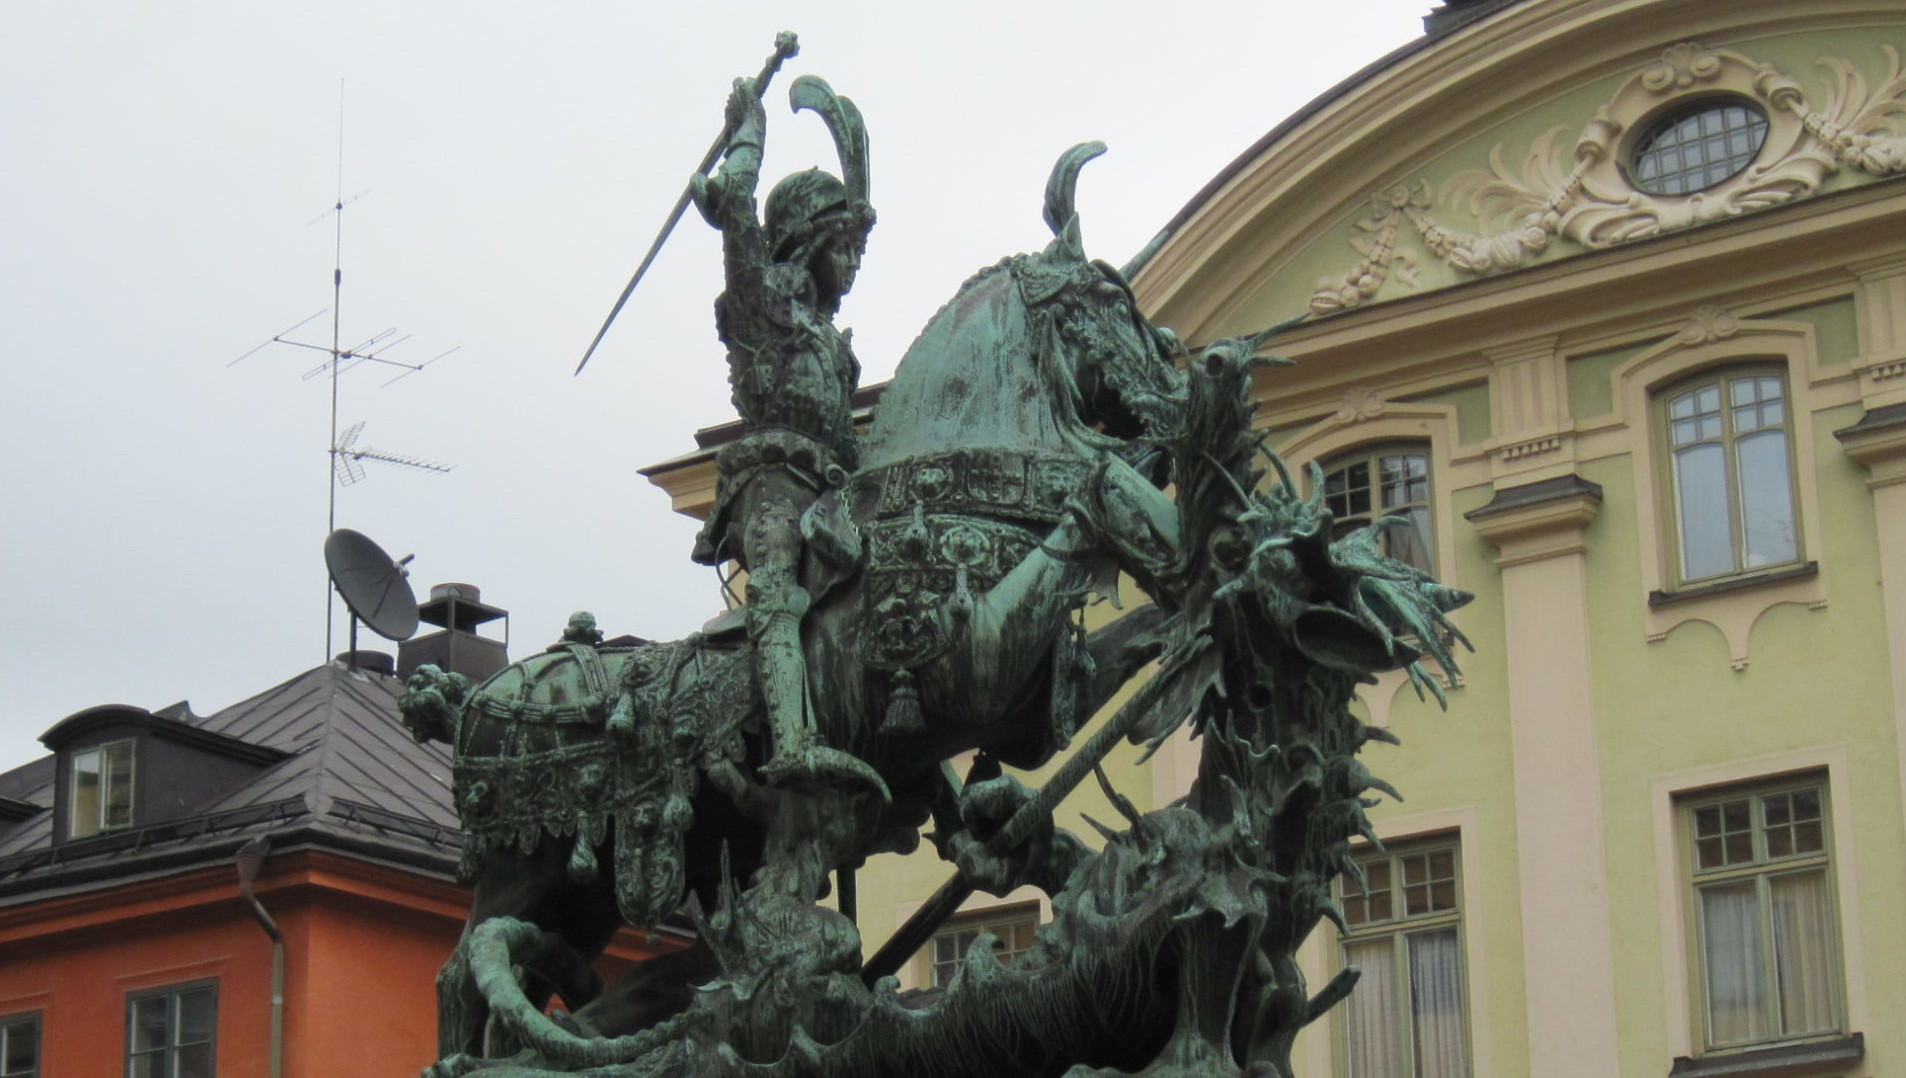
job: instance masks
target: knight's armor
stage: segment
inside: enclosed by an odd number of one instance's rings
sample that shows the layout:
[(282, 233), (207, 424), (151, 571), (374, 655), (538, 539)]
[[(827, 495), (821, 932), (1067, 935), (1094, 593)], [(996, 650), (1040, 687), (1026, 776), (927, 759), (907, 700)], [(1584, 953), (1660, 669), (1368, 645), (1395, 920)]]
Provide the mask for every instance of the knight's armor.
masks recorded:
[(710, 565), (733, 559), (745, 560), (745, 543), (731, 532), (735, 497), (763, 469), (785, 469), (817, 494), (857, 467), (858, 451), (850, 404), (861, 371), (849, 338), (812, 307), (814, 284), (805, 268), (780, 264), (763, 274), (766, 308), (731, 302), (726, 292), (716, 302), (717, 325), (727, 349), (733, 403), (747, 431), (717, 452), (717, 502), (697, 538), (693, 560)]
[[(814, 168), (787, 178), (768, 195), (765, 225), (756, 214), (755, 198), (765, 121), (753, 83), (738, 81), (728, 103), (729, 144), (721, 167), (713, 176), (695, 176), (691, 187), (702, 215), (723, 233), (726, 289), (716, 302), (717, 329), (727, 350), (732, 397), (747, 431), (717, 454), (717, 501), (695, 544), (694, 559), (708, 565), (734, 559), (749, 571), (746, 620), (758, 683), (767, 709), (774, 747), (767, 769), (771, 778), (853, 773), (878, 786), (866, 765), (817, 743), (799, 626), (814, 598), (803, 576), (804, 518), (827, 489), (844, 486), (859, 457), (849, 402), (860, 373), (848, 336), (831, 321), (841, 296), (850, 288), (874, 213), (866, 200), (866, 137), (857, 109), (810, 75), (794, 83), (794, 106), (814, 110), (826, 120), (840, 150), (845, 181)], [(856, 553), (857, 542), (826, 545)]]

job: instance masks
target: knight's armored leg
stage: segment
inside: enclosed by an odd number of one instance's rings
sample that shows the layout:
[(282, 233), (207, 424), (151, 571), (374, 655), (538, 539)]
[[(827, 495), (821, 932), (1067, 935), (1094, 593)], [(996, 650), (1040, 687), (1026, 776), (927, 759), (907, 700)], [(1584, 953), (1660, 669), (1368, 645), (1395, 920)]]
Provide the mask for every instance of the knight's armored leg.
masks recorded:
[(747, 629), (753, 644), (756, 677), (763, 695), (769, 720), (773, 756), (764, 770), (773, 782), (786, 778), (794, 771), (806, 770), (816, 744), (811, 710), (807, 699), (805, 659), (801, 648), (800, 623), (808, 604), (807, 592), (794, 581), (791, 566), (765, 565), (751, 573), (748, 586)]
[(746, 625), (752, 644), (754, 670), (768, 714), (772, 753), (762, 772), (771, 784), (784, 785), (805, 781), (857, 784), (884, 791), (884, 785), (863, 761), (825, 745), (817, 732), (801, 629), (812, 598), (796, 576), (802, 548), (800, 521), (804, 490), (790, 477), (771, 473), (756, 480), (745, 535), (748, 572)]

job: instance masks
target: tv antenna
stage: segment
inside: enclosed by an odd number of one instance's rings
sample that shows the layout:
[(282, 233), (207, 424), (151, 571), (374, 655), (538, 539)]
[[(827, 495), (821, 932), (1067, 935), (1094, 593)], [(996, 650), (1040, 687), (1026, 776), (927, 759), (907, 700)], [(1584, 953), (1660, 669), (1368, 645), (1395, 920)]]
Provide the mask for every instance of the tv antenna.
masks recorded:
[(365, 421), (360, 421), (345, 430), (332, 450), (334, 484), (341, 486), (350, 486), (366, 477), (361, 462), (366, 460), (441, 473), (452, 471), (452, 466), (407, 455), (388, 452), (368, 447), (357, 448), (355, 443), (366, 425)]
[[(386, 386), (423, 370), (459, 350), (459, 345), (417, 363), (394, 358), (387, 353), (409, 340), (411, 335), (398, 336), (396, 327), (387, 328), (347, 347), (341, 336), (342, 258), (342, 227), (345, 208), (371, 193), (369, 188), (347, 197), (343, 194), (345, 87), (341, 78), (339, 93), (336, 199), (331, 207), (308, 222), (310, 226), (332, 218), (334, 229), (333, 303), (287, 328), (226, 364), (231, 366), (276, 343), (323, 353), (324, 360), (303, 374), (304, 381), (328, 376), (330, 389), (327, 535), (336, 532), (337, 493), (340, 486), (350, 486), (364, 477), (361, 461), (370, 460), (426, 471), (449, 472), (451, 466), (404, 455), (354, 447), (364, 425), (361, 421), (341, 434), (339, 428), (340, 374), (366, 364), (375, 364), (398, 372), (381, 385)], [(331, 338), (328, 346), (294, 338), (292, 334), (328, 313), (331, 317)], [(327, 662), (332, 653), (333, 588), (327, 581), (325, 655)]]

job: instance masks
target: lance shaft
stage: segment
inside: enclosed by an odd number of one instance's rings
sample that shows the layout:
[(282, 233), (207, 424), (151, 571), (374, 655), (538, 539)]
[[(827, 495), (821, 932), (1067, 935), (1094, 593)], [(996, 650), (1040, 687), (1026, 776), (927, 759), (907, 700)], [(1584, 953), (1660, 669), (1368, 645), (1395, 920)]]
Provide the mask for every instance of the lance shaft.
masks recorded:
[[(988, 851), (995, 856), (1004, 856), (1028, 840), (1036, 828), (1047, 822), (1061, 801), (1135, 728), (1140, 718), (1147, 714), (1160, 678), (1156, 677), (1136, 694), (1073, 756), (1069, 758), (1034, 796), (1019, 807), (1000, 830), (987, 840)], [(862, 980), (871, 987), (881, 977), (892, 975), (942, 925), (977, 888), (964, 871), (956, 871), (862, 967)]]
[[(660, 250), (683, 215), (693, 196), (692, 180), (684, 189), (627, 285), (623, 290), (573, 373), (579, 376), (635, 289), (657, 257)], [(764, 97), (770, 83), (784, 61), (798, 53), (798, 39), (792, 31), (784, 31), (777, 35), (774, 50), (755, 79), (755, 92), (758, 99)], [(732, 124), (725, 124), (702, 161), (696, 173), (705, 175), (723, 155), (734, 132)]]

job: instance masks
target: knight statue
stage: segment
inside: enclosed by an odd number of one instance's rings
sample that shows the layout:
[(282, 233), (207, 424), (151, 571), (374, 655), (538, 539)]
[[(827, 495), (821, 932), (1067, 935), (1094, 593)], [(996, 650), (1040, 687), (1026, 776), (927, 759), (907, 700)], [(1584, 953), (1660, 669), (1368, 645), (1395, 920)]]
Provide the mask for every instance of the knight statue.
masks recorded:
[[(875, 216), (868, 198), (866, 133), (856, 106), (817, 78), (808, 75), (794, 83), (793, 102), (824, 117), (835, 139), (845, 181), (815, 167), (778, 182), (767, 198), (765, 223), (756, 214), (756, 200), (766, 115), (755, 80), (737, 79), (727, 102), (726, 128), (732, 132), (719, 171), (692, 177), (693, 199), (707, 222), (722, 231), (726, 289), (716, 301), (717, 328), (726, 350), (733, 401), (746, 432), (719, 452), (716, 504), (696, 542), (693, 559), (711, 566), (734, 560), (747, 572), (746, 617), (757, 681), (767, 704), (774, 752), (763, 773), (774, 782), (815, 775), (828, 768), (865, 771), (860, 762), (817, 741), (801, 641), (802, 622), (814, 597), (802, 561), (820, 495), (843, 487), (859, 456), (850, 402), (861, 372), (848, 333), (835, 327), (834, 318), (854, 282)], [(848, 569), (860, 553), (852, 530), (836, 528), (825, 551)]]

